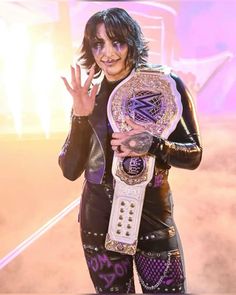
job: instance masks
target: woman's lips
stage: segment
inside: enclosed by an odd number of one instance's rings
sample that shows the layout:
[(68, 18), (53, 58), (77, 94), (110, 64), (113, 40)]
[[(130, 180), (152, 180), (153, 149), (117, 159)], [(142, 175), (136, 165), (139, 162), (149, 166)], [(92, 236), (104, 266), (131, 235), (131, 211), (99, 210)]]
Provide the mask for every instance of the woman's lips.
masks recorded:
[(107, 66), (112, 66), (120, 60), (118, 58), (118, 60), (104, 61), (102, 62)]

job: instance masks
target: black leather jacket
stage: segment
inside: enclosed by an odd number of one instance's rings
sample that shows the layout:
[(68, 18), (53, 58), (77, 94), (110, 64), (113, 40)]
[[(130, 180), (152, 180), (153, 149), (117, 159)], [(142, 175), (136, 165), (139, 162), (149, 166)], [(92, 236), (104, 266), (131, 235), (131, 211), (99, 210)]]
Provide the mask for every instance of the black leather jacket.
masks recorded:
[[(71, 125), (71, 129), (63, 146), (59, 158), (59, 164), (63, 172), (63, 175), (70, 180), (76, 180), (85, 170), (85, 178), (90, 182), (100, 184), (105, 183), (105, 178), (107, 147), (107, 120), (106, 109), (107, 99), (101, 99), (105, 96), (108, 98), (112, 90), (117, 84), (110, 87), (109, 83), (104, 78), (99, 92), (96, 98), (95, 106), (92, 114), (87, 117), (80, 117), (72, 116)], [(177, 89), (181, 95), (183, 110), (182, 116), (176, 128), (169, 137), (168, 140), (161, 140), (155, 137), (149, 152), (157, 156), (156, 167), (168, 169), (172, 166), (188, 169), (194, 169), (198, 167), (201, 161), (202, 154), (202, 150), (199, 133), (199, 130), (192, 99), (189, 93), (180, 79), (172, 73), (171, 76), (176, 82)]]

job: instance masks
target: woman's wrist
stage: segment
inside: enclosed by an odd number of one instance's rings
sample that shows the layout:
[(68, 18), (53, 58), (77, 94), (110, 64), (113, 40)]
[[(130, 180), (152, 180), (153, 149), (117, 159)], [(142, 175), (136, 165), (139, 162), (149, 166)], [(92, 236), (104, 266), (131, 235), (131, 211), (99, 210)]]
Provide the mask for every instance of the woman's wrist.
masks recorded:
[(77, 122), (75, 123), (81, 124), (85, 122), (88, 122), (88, 116), (82, 116), (73, 114), (72, 117), (72, 122)]
[(165, 145), (165, 140), (159, 137), (157, 137), (153, 136), (152, 144), (151, 145), (148, 152), (151, 154), (156, 155), (158, 155), (158, 153), (163, 152)]

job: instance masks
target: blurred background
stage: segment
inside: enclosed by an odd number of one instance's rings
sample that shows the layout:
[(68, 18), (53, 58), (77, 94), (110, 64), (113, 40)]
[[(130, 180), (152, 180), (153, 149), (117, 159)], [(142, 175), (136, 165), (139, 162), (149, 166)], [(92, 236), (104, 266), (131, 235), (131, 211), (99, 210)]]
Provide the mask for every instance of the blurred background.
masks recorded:
[(184, 248), (189, 293), (236, 293), (236, 274), (235, 253), (236, 240), (234, 232), (236, 209), (236, 145), (235, 140), (236, 108), (236, 41), (235, 36), (236, 16), (236, 1), (190, 1), (103, 1), (94, 2), (70, 0), (14, 1), (0, 0), (0, 144), (1, 148), (0, 159), (1, 167), (0, 182), (0, 293), (94, 293), (82, 252), (77, 219), (83, 177), (72, 183), (63, 177), (57, 162), (58, 155), (66, 137), (70, 124), (71, 100), (65, 89), (60, 77), (62, 75), (69, 78), (69, 66), (75, 62), (75, 55), (81, 43), (85, 24), (89, 17), (95, 12), (111, 7), (123, 7), (138, 21), (149, 44), (150, 52), (149, 62), (167, 64), (183, 79), (193, 96), (197, 111), (204, 149), (203, 159), (200, 167), (194, 171), (171, 168), (170, 180), (175, 202), (175, 220), (178, 225)]

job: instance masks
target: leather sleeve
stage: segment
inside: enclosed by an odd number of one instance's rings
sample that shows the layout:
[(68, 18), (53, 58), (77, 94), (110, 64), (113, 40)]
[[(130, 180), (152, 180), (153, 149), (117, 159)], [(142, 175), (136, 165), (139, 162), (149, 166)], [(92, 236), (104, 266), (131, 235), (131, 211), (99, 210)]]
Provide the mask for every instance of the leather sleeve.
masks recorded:
[(68, 179), (73, 181), (77, 179), (83, 172), (85, 168), (87, 162), (89, 151), (89, 146), (92, 129), (90, 125), (87, 117), (80, 117), (72, 116), (71, 129), (69, 133), (60, 153), (58, 161), (61, 168), (64, 176)]
[(167, 140), (162, 139), (154, 136), (152, 144), (149, 150), (149, 153), (154, 155), (161, 160), (160, 161), (165, 163), (171, 166), (188, 169), (196, 169), (199, 165), (201, 161), (202, 155), (202, 148), (200, 138), (199, 129), (194, 106), (191, 96), (181, 80), (175, 75), (171, 74), (172, 78), (176, 81), (176, 85), (177, 89), (181, 95), (183, 110), (182, 116), (176, 128), (172, 133)]

